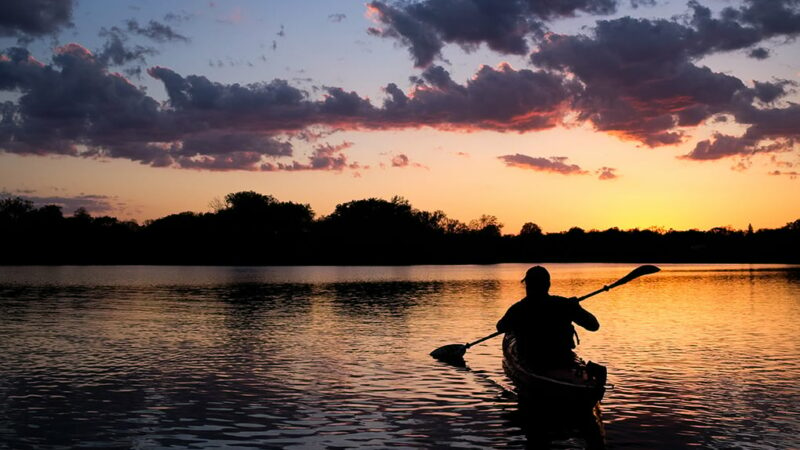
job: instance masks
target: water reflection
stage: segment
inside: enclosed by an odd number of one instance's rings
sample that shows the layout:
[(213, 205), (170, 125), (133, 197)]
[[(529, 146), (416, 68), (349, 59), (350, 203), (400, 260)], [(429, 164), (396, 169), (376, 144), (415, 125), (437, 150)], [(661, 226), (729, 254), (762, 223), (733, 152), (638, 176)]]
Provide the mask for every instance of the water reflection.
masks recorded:
[[(463, 369), (433, 361), (427, 354), (440, 345), (470, 341), (491, 333), (499, 316), (523, 294), (519, 279), (526, 265), (418, 268), (219, 268), (0, 268), (0, 448), (140, 447), (335, 448), (399, 446), (409, 448), (586, 448), (598, 444), (582, 422), (560, 421), (552, 411), (520, 410), (502, 373), (500, 340), (491, 340), (470, 349)], [(799, 327), (800, 269), (780, 266), (666, 266), (659, 274), (587, 301), (586, 306), (602, 321), (599, 332), (583, 335), (579, 354), (607, 366), (615, 389), (607, 392), (602, 408), (608, 448), (798, 448), (800, 431), (800, 364)], [(631, 269), (620, 265), (550, 265), (554, 294), (580, 295), (615, 280)]]
[(395, 317), (405, 315), (421, 298), (439, 295), (443, 290), (443, 282), (430, 282), (390, 281), (365, 283), (361, 282), (349, 283), (335, 283), (323, 285), (323, 293), (328, 294), (332, 297), (335, 311), (346, 316), (352, 316), (356, 320), (363, 316), (372, 317), (378, 316), (385, 317)]
[(566, 411), (543, 410), (533, 405), (520, 404), (517, 409), (510, 411), (506, 414), (510, 427), (520, 428), (526, 439), (526, 448), (535, 449), (579, 449), (602, 450), (606, 448), (605, 433), (602, 415), (600, 408), (582, 415), (576, 415)]

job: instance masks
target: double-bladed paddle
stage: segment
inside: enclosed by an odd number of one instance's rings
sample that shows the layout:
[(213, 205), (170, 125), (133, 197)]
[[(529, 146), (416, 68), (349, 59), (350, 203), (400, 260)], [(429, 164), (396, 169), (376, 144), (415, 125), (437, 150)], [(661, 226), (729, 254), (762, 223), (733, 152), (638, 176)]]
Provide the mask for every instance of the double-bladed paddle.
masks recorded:
[[(430, 355), (434, 358), (441, 361), (451, 363), (459, 363), (463, 364), (463, 357), (466, 351), (471, 347), (503, 333), (498, 331), (475, 341), (465, 344), (451, 344), (440, 347), (431, 352)], [(627, 283), (642, 276), (658, 272), (660, 269), (653, 265), (642, 265), (631, 271), (629, 274), (613, 283), (577, 299), (578, 302), (582, 301), (598, 294)]]

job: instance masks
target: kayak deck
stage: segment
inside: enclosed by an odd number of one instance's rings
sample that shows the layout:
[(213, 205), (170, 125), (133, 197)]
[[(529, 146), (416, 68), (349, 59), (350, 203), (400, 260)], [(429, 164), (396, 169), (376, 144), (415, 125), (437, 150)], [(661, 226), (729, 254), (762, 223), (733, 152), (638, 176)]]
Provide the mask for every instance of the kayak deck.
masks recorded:
[(606, 376), (605, 367), (591, 362), (586, 363), (576, 356), (574, 362), (558, 367), (541, 367), (527, 361), (520, 353), (516, 338), (512, 333), (507, 333), (503, 341), (503, 367), (506, 374), (514, 384), (518, 395), (521, 400), (551, 407), (590, 409), (597, 405), (604, 396)]

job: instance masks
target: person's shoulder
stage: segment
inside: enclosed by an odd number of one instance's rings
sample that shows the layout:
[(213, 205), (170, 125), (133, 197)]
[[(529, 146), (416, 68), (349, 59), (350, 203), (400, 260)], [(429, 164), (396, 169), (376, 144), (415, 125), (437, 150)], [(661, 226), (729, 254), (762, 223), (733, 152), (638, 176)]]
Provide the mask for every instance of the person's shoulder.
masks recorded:
[(533, 302), (532, 302), (526, 297), (524, 297), (511, 305), (508, 310), (511, 311), (515, 311), (524, 310), (531, 307)]
[(575, 302), (569, 298), (560, 296), (558, 296), (552, 295), (548, 297), (548, 302), (550, 302), (550, 304), (561, 306), (573, 305)]
[(527, 297), (523, 297), (523, 298), (517, 301), (510, 306), (510, 308), (517, 308), (524, 307), (529, 303), (530, 303)]
[(575, 298), (570, 298), (559, 296), (555, 296), (551, 295), (548, 299), (550, 305), (558, 310), (572, 311), (577, 307), (579, 307), (579, 305)]

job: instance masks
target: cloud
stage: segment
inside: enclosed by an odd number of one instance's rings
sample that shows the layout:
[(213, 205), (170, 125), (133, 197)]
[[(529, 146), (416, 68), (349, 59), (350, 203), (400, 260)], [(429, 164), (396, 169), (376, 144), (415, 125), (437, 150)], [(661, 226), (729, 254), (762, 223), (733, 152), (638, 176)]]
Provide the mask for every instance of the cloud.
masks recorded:
[(216, 171), (245, 170), (258, 171), (263, 163), (261, 154), (257, 152), (239, 151), (232, 151), (222, 154), (210, 156), (205, 155), (194, 158), (180, 156), (175, 159), (178, 167), (188, 169), (194, 169)]
[(551, 128), (559, 124), (566, 110), (566, 103), (572, 96), (576, 86), (556, 75), (541, 71), (515, 70), (506, 63), (497, 68), (484, 66), (464, 85), (454, 82), (447, 71), (438, 66), (431, 66), (423, 72), (411, 94), (407, 95), (394, 84), (389, 84), (385, 90), (388, 95), (380, 115), (388, 125), (392, 123), (413, 126), (427, 125), (447, 129), (489, 129), (501, 131), (525, 131)]
[(168, 12), (163, 16), (163, 20), (167, 22), (180, 23), (188, 21), (194, 19), (197, 15), (194, 13), (190, 13), (182, 10), (178, 12)]
[(686, 159), (711, 160), (735, 155), (791, 150), (799, 138), (800, 106), (784, 101), (795, 85), (785, 80), (754, 82), (751, 88), (737, 78), (696, 65), (687, 49), (689, 28), (676, 22), (626, 18), (600, 22), (592, 35), (548, 35), (531, 57), (543, 70), (515, 69), (508, 64), (482, 67), (466, 82), (456, 82), (444, 68), (432, 64), (412, 79), (412, 88), (404, 90), (392, 82), (384, 87), (385, 97), (377, 104), (355, 92), (332, 86), (314, 87), (311, 93), (280, 79), (249, 84), (219, 83), (199, 75), (183, 75), (165, 67), (152, 67), (146, 72), (164, 85), (169, 100), (160, 103), (120, 75), (109, 70), (109, 66), (139, 60), (147, 53), (127, 45), (119, 29), (104, 30), (111, 42), (95, 54), (75, 43), (58, 48), (49, 63), (37, 62), (26, 49), (10, 48), (0, 55), (0, 91), (15, 92), (15, 101), (0, 102), (0, 151), (21, 154), (56, 154), (92, 158), (120, 158), (152, 166), (215, 170), (342, 170), (352, 165), (342, 152), (316, 148), (310, 161), (281, 162), (293, 157), (299, 140), (343, 130), (383, 130), (427, 127), (450, 131), (488, 130), (519, 133), (554, 128), (567, 121), (592, 123), (596, 129), (652, 146), (672, 144), (686, 140), (686, 130), (712, 118), (726, 117), (748, 128), (741, 137), (720, 137), (699, 143)]
[(164, 83), (174, 115), (183, 117), (183, 122), (206, 122), (221, 127), (256, 127), (262, 131), (299, 131), (309, 126), (318, 125), (346, 129), (370, 128), (379, 129), (430, 127), (455, 130), (491, 129), (503, 131), (521, 131), (550, 128), (558, 124), (564, 112), (565, 103), (570, 97), (573, 86), (557, 76), (539, 71), (515, 70), (506, 64), (498, 68), (484, 67), (464, 85), (456, 83), (444, 69), (435, 65), (423, 73), (410, 93), (406, 93), (393, 84), (386, 86), (387, 97), (380, 109), (368, 100), (338, 87), (325, 87), (322, 100), (311, 100), (307, 93), (280, 80), (243, 86), (237, 84), (227, 85), (213, 82), (204, 77), (192, 75), (184, 77), (167, 68), (159, 67), (150, 69), (149, 73)]
[(693, 13), (691, 20), (694, 29), (687, 28), (687, 33), (690, 33), (693, 41), (687, 50), (695, 54), (704, 54), (719, 51), (735, 50), (745, 48), (760, 42), (765, 37), (761, 31), (738, 20), (741, 16), (740, 12), (729, 7), (724, 10), (721, 18), (714, 18), (709, 8), (703, 6), (698, 2), (693, 0), (688, 3)]
[[(553, 73), (560, 73), (566, 80), (574, 76), (580, 87), (572, 89), (574, 95), (571, 107), (577, 114), (577, 122), (588, 121), (599, 130), (652, 147), (676, 144), (686, 140), (685, 128), (699, 125), (711, 117), (727, 114), (736, 118), (739, 123), (753, 124), (747, 136), (750, 140), (766, 136), (791, 139), (794, 134), (787, 126), (780, 132), (762, 116), (769, 115), (785, 121), (792, 115), (792, 108), (760, 110), (751, 106), (754, 99), (769, 103), (787, 95), (787, 82), (766, 83), (756, 82), (754, 88), (749, 88), (738, 78), (697, 65), (696, 60), (713, 53), (748, 48), (766, 39), (778, 36), (795, 37), (800, 31), (800, 15), (797, 1), (749, 1), (739, 8), (725, 7), (719, 17), (714, 17), (709, 9), (694, 1), (689, 3), (691, 14), (688, 21), (635, 19), (630, 17), (598, 21), (590, 35), (574, 35), (546, 34), (531, 55), (531, 63)], [(764, 52), (754, 48), (754, 56), (764, 56)], [(709, 155), (718, 153), (709, 148)]]
[(328, 16), (328, 20), (335, 23), (339, 23), (345, 20), (347, 16), (343, 13), (333, 13), (335, 14), (331, 14)]
[(770, 172), (767, 174), (774, 176), (788, 176), (792, 179), (796, 179), (800, 174), (800, 172), (794, 171), (785, 171), (775, 170)]
[(347, 157), (342, 151), (352, 146), (353, 142), (345, 142), (336, 146), (328, 144), (315, 145), (313, 153), (308, 158), (308, 163), (303, 163), (296, 161), (288, 164), (282, 163), (266, 163), (262, 165), (261, 170), (268, 171), (341, 171), (345, 169), (367, 169), (367, 166), (362, 166), (355, 162), (350, 164)]
[(213, 155), (232, 151), (254, 153), (276, 157), (292, 155), (292, 145), (287, 142), (281, 142), (270, 136), (252, 132), (247, 132), (219, 130), (215, 130), (193, 134), (183, 140), (178, 154), (182, 156)]
[(788, 161), (779, 160), (776, 156), (777, 155), (772, 155), (770, 159), (772, 164), (776, 167), (788, 168), (792, 168), (798, 166), (800, 166), (800, 162), (796, 163), (795, 163)]
[(170, 149), (170, 155), (180, 168), (198, 169), (218, 171), (233, 170), (260, 170), (264, 156), (273, 158), (292, 155), (294, 149), (290, 143), (279, 141), (272, 137), (256, 133), (219, 130), (215, 130), (186, 136), (181, 143), (175, 147)]
[(561, 17), (569, 17), (580, 11), (596, 14), (606, 14), (615, 12), (616, 0), (572, 0), (567, 2), (528, 0), (487, 1), (483, 0), (425, 0), (411, 3), (373, 1), (367, 4), (370, 13), (384, 28), (370, 28), (370, 34), (387, 38), (397, 39), (408, 47), (416, 67), (427, 67), (439, 56), (445, 44), (455, 43), (469, 50), (483, 44), (500, 53), (522, 55), (529, 51), (527, 39), (530, 34), (541, 34), (544, 28), (544, 22)]
[(756, 29), (766, 38), (781, 36), (793, 37), (800, 33), (800, 4), (795, 0), (746, 0), (744, 6), (738, 10), (731, 8), (727, 8), (723, 11), (723, 15), (750, 25)]
[(411, 161), (409, 157), (405, 154), (400, 154), (394, 155), (391, 159), (391, 167), (398, 168), (405, 168), (409, 167), (420, 168), (428, 169), (428, 167), (422, 164), (415, 162)]
[(759, 47), (752, 49), (748, 54), (748, 56), (755, 59), (762, 60), (769, 58), (770, 54), (769, 50), (765, 48), (761, 47)]
[(410, 162), (408, 156), (404, 154), (398, 154), (398, 155), (393, 156), (391, 161), (392, 167), (406, 167), (408, 166)]
[(548, 35), (531, 55), (531, 61), (537, 66), (577, 78), (583, 88), (573, 104), (580, 121), (587, 120), (600, 130), (653, 147), (680, 143), (686, 139), (685, 128), (697, 126), (713, 116), (730, 115), (740, 124), (752, 124), (745, 138), (747, 142), (728, 139), (701, 142), (689, 156), (693, 159), (715, 159), (724, 155), (747, 153), (747, 148), (766, 138), (793, 139), (797, 134), (789, 124), (795, 116), (795, 107), (759, 109), (752, 104), (755, 99), (768, 104), (786, 96), (792, 83), (782, 80), (774, 82), (755, 82), (755, 88), (749, 88), (738, 78), (696, 64), (699, 58), (715, 52), (745, 48), (767, 38), (779, 35), (794, 37), (798, 32), (790, 25), (779, 26), (764, 15), (764, 11), (780, 11), (787, 14), (788, 3), (778, 1), (766, 7), (762, 2), (749, 2), (740, 9), (725, 8), (719, 19), (712, 17), (709, 10), (695, 2), (690, 2), (693, 14), (688, 24), (682, 24), (672, 20), (635, 19), (630, 17), (599, 21), (590, 35)]
[[(680, 158), (701, 161), (716, 160), (733, 156), (749, 156), (759, 153), (770, 153), (791, 151), (800, 135), (800, 129), (783, 129), (782, 125), (792, 126), (789, 124), (769, 124), (760, 127), (756, 125), (751, 126), (742, 136), (732, 136), (714, 132), (713, 139), (703, 140), (697, 143), (692, 151)], [(800, 123), (800, 116), (797, 112), (794, 124)], [(777, 130), (769, 129), (769, 127), (777, 127)], [(758, 115), (764, 113), (760, 111)]]
[[(0, 89), (21, 92), (19, 102), (6, 102), (0, 105), (0, 148), (5, 152), (23, 154), (58, 154), (95, 158), (121, 158), (153, 166), (219, 170), (259, 168), (264, 159), (292, 156), (292, 145), (279, 138), (286, 130), (303, 130), (315, 111), (324, 108), (305, 99), (305, 94), (283, 82), (248, 87), (215, 84), (202, 77), (181, 77), (167, 69), (155, 68), (150, 73), (162, 80), (170, 93), (171, 104), (166, 108), (121, 76), (108, 71), (103, 61), (81, 46), (72, 44), (57, 49), (51, 66), (35, 61), (25, 49), (10, 49), (0, 61)], [(326, 105), (333, 115), (345, 108), (348, 94), (335, 92)]]
[[(34, 192), (30, 190), (17, 190), (16, 193), (26, 200), (33, 202), (35, 206), (40, 207), (47, 205), (55, 205), (61, 207), (66, 214), (70, 214), (80, 208), (84, 209), (91, 214), (107, 214), (113, 212), (118, 211), (127, 205), (119, 201), (118, 197), (114, 196), (86, 194), (81, 194), (73, 196), (41, 196), (29, 195)], [(0, 197), (10, 197), (14, 195), (7, 192), (0, 192)]]
[[(132, 62), (136, 62), (142, 64), (146, 63), (146, 57), (155, 55), (159, 53), (153, 46), (132, 45), (128, 43), (130, 35), (138, 35), (160, 43), (179, 41), (188, 42), (188, 38), (176, 32), (168, 25), (152, 20), (144, 27), (135, 20), (127, 20), (125, 30), (118, 27), (104, 28), (99, 32), (99, 36), (105, 38), (105, 43), (95, 56), (99, 63), (105, 66), (111, 65), (122, 66)], [(143, 72), (141, 66), (127, 69), (126, 73), (138, 76)], [(169, 13), (164, 17), (174, 21), (184, 20), (180, 15)]]
[(787, 95), (789, 92), (786, 87), (789, 86), (795, 87), (798, 83), (788, 80), (778, 80), (774, 83), (768, 82), (762, 82), (754, 81), (753, 95), (759, 100), (766, 103), (771, 103)]
[(53, 67), (34, 61), (25, 49), (13, 49), (7, 52), (5, 60), (0, 60), (0, 90), (18, 90), (22, 95), (18, 103), (6, 102), (2, 105), (2, 119), (0, 123), (0, 146), (7, 152), (18, 153), (78, 155), (77, 146), (88, 138), (91, 144), (106, 140), (130, 139), (137, 133), (136, 129), (146, 129), (150, 134), (157, 125), (159, 103), (144, 94), (120, 75), (106, 72), (90, 51), (76, 44), (70, 44), (57, 49), (53, 59)]
[(599, 21), (593, 36), (550, 35), (531, 56), (532, 63), (546, 68), (576, 75), (584, 87), (574, 105), (582, 120), (589, 120), (596, 128), (652, 147), (680, 143), (684, 137), (679, 127), (698, 125), (713, 114), (731, 110), (746, 88), (742, 81), (732, 76), (714, 72), (707, 68), (697, 66), (691, 62), (692, 33), (690, 29), (671, 21), (626, 18), (609, 21)]
[(750, 125), (742, 136), (743, 140), (757, 142), (761, 145), (758, 151), (763, 152), (791, 151), (800, 140), (800, 105), (795, 103), (791, 103), (785, 108), (757, 108), (750, 104), (742, 105), (735, 113), (735, 118), (738, 123)]
[(692, 151), (682, 158), (697, 160), (714, 160), (732, 156), (741, 156), (752, 155), (755, 151), (755, 140), (715, 133), (713, 139), (703, 140), (697, 143)]
[(4, 0), (0, 17), (0, 36), (31, 37), (37, 37), (55, 33), (65, 27), (71, 26), (71, 22), (74, 6), (74, 0)]
[(128, 32), (143, 36), (160, 43), (179, 41), (185, 42), (189, 42), (189, 38), (180, 34), (173, 30), (171, 26), (158, 22), (154, 20), (150, 20), (147, 25), (143, 27), (135, 20), (131, 19), (131, 20), (126, 21), (127, 30)]
[[(589, 171), (583, 169), (579, 166), (575, 164), (571, 164), (567, 162), (568, 158), (555, 156), (546, 158), (540, 157), (533, 157), (518, 153), (513, 155), (504, 155), (497, 157), (509, 167), (513, 167), (543, 172), (556, 173), (566, 175), (584, 175), (589, 174)], [(620, 177), (616, 174), (617, 168), (603, 167), (594, 171), (598, 176), (598, 180), (612, 180)]]
[(616, 173), (617, 169), (609, 167), (602, 167), (596, 171), (599, 180), (610, 180), (615, 179), (619, 177)]
[(497, 158), (501, 160), (509, 167), (514, 167), (543, 172), (557, 173), (565, 175), (581, 175), (589, 173), (582, 169), (577, 165), (567, 163), (567, 157), (551, 157), (547, 158), (527, 156), (519, 153), (512, 155), (502, 155)]
[(127, 34), (116, 26), (109, 29), (102, 28), (98, 36), (106, 38), (106, 41), (96, 57), (101, 64), (121, 66), (133, 62), (145, 63), (147, 56), (151, 56), (158, 53), (155, 48), (138, 45), (130, 46), (127, 43)]

